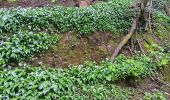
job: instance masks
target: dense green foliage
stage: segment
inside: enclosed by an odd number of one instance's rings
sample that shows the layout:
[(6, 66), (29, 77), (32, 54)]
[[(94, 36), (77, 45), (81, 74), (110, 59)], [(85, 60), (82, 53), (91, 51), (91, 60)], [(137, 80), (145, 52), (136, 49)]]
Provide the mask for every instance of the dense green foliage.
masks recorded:
[(169, 25), (170, 27), (170, 18), (161, 12), (159, 11), (155, 11), (154, 13), (153, 20), (154, 24), (157, 24), (154, 26), (157, 26), (161, 24), (168, 27)]
[(164, 12), (164, 5), (168, 3), (168, 0), (153, 0), (153, 8), (160, 11)]
[(166, 96), (164, 95), (165, 94), (159, 91), (155, 91), (157, 92), (151, 93), (146, 92), (144, 98), (144, 100), (167, 100)]
[[(108, 100), (112, 99), (119, 100), (131, 99), (129, 96), (131, 95), (128, 90), (117, 87), (112, 84), (114, 81), (127, 78), (139, 78), (148, 76), (154, 74), (156, 70), (167, 64), (170, 56), (163, 53), (157, 52), (152, 52), (148, 55), (136, 55), (132, 57), (126, 57), (121, 55), (112, 62), (106, 60), (98, 64), (94, 62), (87, 62), (82, 65), (74, 66), (70, 66), (66, 69), (58, 69), (37, 67), (27, 66), (22, 66), (22, 68), (9, 69), (0, 67), (0, 98), (5, 100), (8, 99), (36, 99), (34, 100), (44, 99), (79, 100), (87, 100), (91, 99), (98, 100)], [(7, 65), (13, 63), (17, 63), (23, 60), (29, 59), (34, 53), (38, 53), (43, 50), (47, 50), (50, 46), (58, 41), (59, 37), (50, 35), (42, 32), (52, 33), (55, 32), (64, 33), (62, 32), (74, 31), (83, 35), (86, 35), (95, 31), (109, 31), (115, 34), (125, 32), (130, 27), (131, 18), (134, 14), (134, 12), (127, 8), (133, 0), (113, 0), (109, 2), (83, 8), (70, 8), (60, 7), (46, 8), (48, 7), (40, 8), (31, 8), (23, 9), (25, 8), (5, 9), (0, 9), (0, 66)], [(161, 14), (162, 13), (157, 13), (154, 17), (158, 22), (162, 22), (167, 25), (169, 25), (170, 21), (168, 17)], [(165, 98), (162, 93), (150, 94), (145, 94), (144, 99), (160, 99)], [(3, 35), (8, 36), (3, 39), (2, 40)], [(10, 33), (9, 37), (6, 33)]]
[(15, 63), (19, 62), (19, 61), (27, 59), (31, 57), (33, 53), (38, 53), (43, 50), (46, 50), (59, 39), (58, 36), (52, 36), (48, 34), (42, 33), (38, 33), (34, 34), (31, 32), (20, 32), (16, 34), (14, 34), (9, 38), (5, 41), (3, 41), (0, 45), (0, 65), (4, 64)]
[(0, 71), (0, 97), (9, 99), (21, 99), (25, 98), (30, 99), (62, 99), (82, 100), (87, 99), (94, 98), (94, 100), (113, 99), (128, 99), (129, 93), (124, 90), (117, 88), (111, 84), (113, 81), (130, 77), (137, 77), (151, 75), (155, 69), (160, 66), (167, 64), (165, 63), (161, 63), (165, 55), (159, 54), (155, 54), (161, 58), (157, 61), (153, 61), (150, 57), (144, 56), (139, 55), (132, 58), (130, 57), (119, 56), (113, 63), (108, 61), (104, 61), (99, 64), (92, 62), (87, 62), (83, 65), (76, 66), (72, 66), (67, 69), (58, 69), (33, 67), (33, 68), (29, 66), (25, 68), (21, 69), (17, 68), (13, 70), (4, 69)]
[(89, 33), (91, 33), (95, 31), (107, 31), (111, 32), (115, 34), (119, 34), (125, 32), (129, 27), (131, 23), (131, 18), (134, 14), (134, 12), (133, 11), (129, 9), (129, 5), (131, 4), (133, 0), (112, 0), (106, 3), (102, 3), (87, 7), (80, 8), (76, 8), (58, 7), (60, 6), (49, 8), (50, 7), (38, 8), (21, 8), (5, 9), (1, 9), (0, 12), (0, 32), (2, 33), (11, 32), (15, 32), (19, 30), (23, 30), (38, 31), (57, 32), (61, 33), (70, 31), (74, 31), (81, 34), (85, 35)]
[(164, 45), (164, 49), (169, 50), (170, 50), (170, 39), (169, 41), (170, 35), (170, 17), (166, 16), (166, 15), (159, 11), (157, 11), (154, 13), (153, 20), (153, 24), (155, 27), (154, 31), (156, 31), (154, 33), (158, 36), (161, 41), (162, 39), (162, 42), (164, 43), (163, 47)]

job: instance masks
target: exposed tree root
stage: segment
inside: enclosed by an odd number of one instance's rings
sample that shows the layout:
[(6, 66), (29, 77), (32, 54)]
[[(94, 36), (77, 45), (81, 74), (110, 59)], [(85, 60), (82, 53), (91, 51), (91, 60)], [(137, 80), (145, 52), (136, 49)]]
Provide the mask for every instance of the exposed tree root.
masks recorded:
[(145, 53), (145, 52), (142, 47), (141, 45), (141, 41), (138, 39), (137, 38), (137, 42), (139, 46), (140, 50), (144, 55)]
[[(152, 31), (152, 24), (151, 24), (153, 7), (152, 6), (152, 0), (145, 0), (140, 4), (139, 8), (140, 6), (139, 12), (139, 16), (136, 17), (133, 21), (133, 23), (129, 32), (125, 37), (123, 40), (118, 46), (112, 54), (111, 57), (111, 61), (113, 61), (120, 51), (125, 44), (128, 44), (126, 43), (130, 40), (128, 39), (131, 39), (131, 42), (132, 50), (134, 47), (134, 43), (133, 45), (134, 39), (132, 39), (131, 38), (136, 29), (138, 29), (139, 28), (142, 33), (147, 31), (149, 29), (150, 34), (153, 36), (154, 33)], [(144, 54), (145, 54), (145, 52), (141, 44), (139, 39), (136, 39), (136, 42), (139, 47), (140, 51)], [(149, 44), (150, 44), (145, 37), (141, 40), (143, 41), (144, 40)], [(153, 37), (155, 41), (158, 41), (157, 37), (155, 36)], [(142, 28), (142, 32), (141, 30)], [(144, 32), (143, 30), (144, 28)], [(131, 50), (130, 52), (132, 52)]]
[(130, 46), (129, 46), (124, 47), (128, 50), (129, 50), (130, 54), (133, 55), (133, 52)]
[(137, 24), (137, 20), (135, 19), (133, 19), (133, 22), (131, 28), (129, 32), (124, 38), (123, 40), (118, 46), (112, 54), (111, 59), (112, 62), (118, 54), (122, 48), (128, 41), (132, 36), (135, 30), (136, 30)]

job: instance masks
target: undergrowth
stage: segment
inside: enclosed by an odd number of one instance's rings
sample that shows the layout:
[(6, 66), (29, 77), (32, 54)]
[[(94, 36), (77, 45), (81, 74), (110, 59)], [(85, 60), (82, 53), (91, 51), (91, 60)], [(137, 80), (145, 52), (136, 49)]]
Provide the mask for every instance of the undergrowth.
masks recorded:
[(165, 94), (160, 91), (155, 91), (154, 93), (150, 93), (146, 92), (144, 96), (144, 100), (167, 100), (166, 96), (165, 95)]
[(26, 60), (28, 60), (33, 54), (38, 53), (41, 51), (46, 50), (53, 44), (57, 42), (59, 40), (59, 36), (55, 35), (52, 36), (48, 34), (42, 33), (23, 32), (18, 32), (17, 34), (13, 34), (11, 37), (6, 39), (6, 41), (2, 41), (2, 43), (0, 45), (0, 65), (7, 65), (11, 63), (15, 63), (16, 64), (21, 61)]
[(170, 18), (161, 12), (159, 11), (155, 11), (153, 18), (153, 25), (155, 26), (154, 31), (155, 35), (160, 39), (163, 44), (162, 47), (163, 45), (164, 49), (168, 50), (169, 52), (170, 50), (170, 39), (169, 41), (170, 35)]
[(134, 0), (112, 0), (110, 1), (105, 3), (101, 3), (87, 7), (79, 8), (70, 8), (57, 6), (55, 7), (32, 8), (16, 8), (8, 9), (2, 8), (0, 11), (0, 32), (2, 33), (6, 33), (10, 32), (13, 33), (21, 30), (23, 31), (27, 30), (37, 32), (41, 31), (45, 31), (49, 33), (57, 32), (58, 33), (63, 33), (71, 31), (74, 31), (81, 34), (82, 35), (86, 35), (92, 33), (96, 31), (104, 31), (111, 32), (114, 34), (119, 34), (127, 31), (131, 23), (131, 19), (134, 14), (133, 10), (129, 8), (129, 6), (132, 2)]
[[(47, 50), (50, 46), (58, 41), (59, 37), (44, 33), (42, 31), (49, 33), (53, 33), (55, 32), (62, 33), (70, 31), (74, 31), (82, 35), (86, 35), (96, 31), (108, 31), (114, 34), (119, 34), (126, 31), (129, 27), (131, 23), (131, 18), (134, 14), (133, 10), (128, 9), (129, 5), (133, 0), (112, 0), (112, 1), (91, 6), (83, 8), (67, 8), (63, 7), (43, 8), (28, 8), (0, 9), (0, 30), (1, 34), (12, 33), (12, 35), (1, 40), (0, 47), (0, 69), (0, 98), (5, 100), (8, 99), (48, 99), (59, 99), (63, 100), (67, 99), (76, 100), (93, 99), (95, 100), (112, 99), (120, 100), (131, 99), (131, 93), (129, 92), (134, 90), (123, 89), (119, 87), (114, 86), (112, 82), (130, 77), (136, 78), (140, 78), (153, 75), (156, 71), (158, 69), (167, 64), (169, 60), (169, 56), (163, 53), (159, 52), (152, 52), (148, 55), (136, 55), (132, 57), (126, 57), (121, 55), (116, 58), (114, 62), (110, 62), (109, 60), (105, 60), (98, 64), (94, 62), (87, 62), (82, 65), (74, 66), (67, 66), (70, 68), (64, 69), (58, 69), (48, 68), (29, 66), (22, 66), (22, 68), (7, 69), (5, 66), (11, 63), (19, 63), (20, 61), (29, 59), (34, 53), (39, 53), (40, 51)], [(154, 18), (160, 22), (164, 22), (169, 26), (169, 19), (165, 16), (161, 17), (160, 18), (161, 14), (157, 14)], [(145, 98), (153, 98), (157, 95), (146, 94)], [(162, 93), (157, 96), (162, 98)]]
[[(23, 98), (32, 99), (57, 99), (61, 100), (66, 99), (76, 100), (93, 99), (95, 100), (112, 99), (120, 100), (125, 99), (131, 99), (130, 96), (132, 92), (129, 92), (125, 89), (121, 89), (113, 85), (112, 82), (117, 80), (122, 79), (129, 77), (137, 77), (135, 78), (145, 77), (149, 75), (153, 75), (158, 67), (160, 68), (167, 63), (162, 63), (162, 60), (165, 60), (164, 54), (159, 54), (161, 55), (155, 54), (161, 58), (157, 61), (147, 56), (140, 55), (133, 57), (126, 57), (121, 55), (113, 62), (106, 60), (97, 65), (95, 62), (87, 62), (83, 65), (76, 66), (72, 66), (67, 69), (57, 69), (49, 68), (35, 67), (27, 66), (24, 68), (17, 68), (12, 70), (6, 69), (2, 69), (0, 72), (0, 97), (3, 99), (25, 99)], [(154, 55), (154, 54), (150, 56), (152, 57)]]

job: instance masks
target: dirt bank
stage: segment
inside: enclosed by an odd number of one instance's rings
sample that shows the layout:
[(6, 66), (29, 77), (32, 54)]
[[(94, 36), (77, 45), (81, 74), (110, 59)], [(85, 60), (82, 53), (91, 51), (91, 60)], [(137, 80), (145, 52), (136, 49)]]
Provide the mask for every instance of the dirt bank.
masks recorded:
[[(54, 6), (56, 5), (69, 7), (73, 7), (75, 6), (75, 2), (72, 0), (18, 0), (11, 2), (10, 2), (6, 0), (2, 0), (1, 2), (0, 0), (0, 8), (4, 8), (15, 7), (37, 7), (50, 6)], [(100, 1), (101, 0), (94, 0), (96, 1), (92, 4), (94, 4)], [(85, 1), (89, 1), (91, 0), (87, 0)]]
[[(123, 36), (114, 36), (109, 33), (97, 32), (92, 35), (87, 37), (82, 37), (76, 36), (76, 34), (71, 33), (67, 33), (63, 35), (59, 42), (46, 52), (40, 54), (36, 54), (33, 58), (29, 63), (34, 65), (36, 66), (43, 65), (56, 67), (60, 67), (60, 66), (64, 67), (70, 65), (74, 65), (81, 64), (87, 60), (99, 62), (107, 58), (108, 56), (109, 58), (111, 54), (114, 50), (120, 41), (122, 40)], [(129, 52), (125, 49), (121, 52), (127, 55), (129, 55)]]

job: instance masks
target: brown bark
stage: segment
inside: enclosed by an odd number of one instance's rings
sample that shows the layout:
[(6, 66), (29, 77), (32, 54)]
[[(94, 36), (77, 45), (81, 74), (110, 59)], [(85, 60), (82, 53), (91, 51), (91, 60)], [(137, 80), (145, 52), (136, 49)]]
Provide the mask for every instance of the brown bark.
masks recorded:
[(137, 20), (135, 19), (133, 19), (133, 22), (130, 30), (128, 34), (127, 34), (123, 40), (118, 46), (112, 54), (111, 59), (112, 62), (118, 54), (122, 48), (128, 41), (132, 36), (135, 30), (136, 30), (137, 24)]
[(139, 28), (141, 32), (145, 32), (146, 27), (148, 27), (147, 19), (148, 15), (147, 17), (148, 14), (146, 12), (146, 8), (150, 0), (143, 0), (143, 2), (141, 4), (140, 10), (139, 19), (138, 19), (140, 23), (139, 24)]
[(73, 0), (75, 3), (75, 7), (86, 7), (92, 4), (95, 0), (82, 0), (84, 1), (78, 0)]
[(79, 7), (79, 4), (80, 0), (73, 0), (75, 4), (75, 7)]
[(150, 0), (144, 0), (141, 6), (141, 10), (140, 8), (141, 12), (140, 10), (139, 20), (146, 21), (145, 16), (146, 16), (145, 13), (145, 9), (149, 1)]
[(168, 17), (169, 16), (170, 18), (170, 8), (166, 5), (165, 4), (164, 9)]
[(142, 47), (139, 39), (137, 39), (137, 42), (142, 53), (145, 54), (145, 53)]

